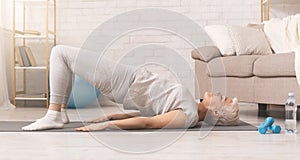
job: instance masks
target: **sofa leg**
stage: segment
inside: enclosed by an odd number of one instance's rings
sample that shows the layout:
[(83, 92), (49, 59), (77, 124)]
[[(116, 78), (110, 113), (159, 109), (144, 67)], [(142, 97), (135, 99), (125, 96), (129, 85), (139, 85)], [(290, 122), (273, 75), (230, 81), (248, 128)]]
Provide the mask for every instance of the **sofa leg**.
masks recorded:
[(261, 117), (268, 117), (268, 109), (267, 104), (260, 104), (259, 102), (258, 107), (258, 116)]

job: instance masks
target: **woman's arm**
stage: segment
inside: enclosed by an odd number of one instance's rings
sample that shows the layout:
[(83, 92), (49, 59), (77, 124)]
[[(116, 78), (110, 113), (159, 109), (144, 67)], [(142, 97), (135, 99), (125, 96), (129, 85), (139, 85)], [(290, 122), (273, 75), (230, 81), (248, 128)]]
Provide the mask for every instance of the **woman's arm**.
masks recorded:
[(130, 118), (138, 116), (140, 116), (140, 112), (132, 112), (134, 113), (124, 114), (113, 114), (106, 116), (101, 117), (94, 119), (85, 121), (85, 122), (90, 123), (96, 123), (103, 122), (111, 120), (118, 120)]
[(182, 110), (174, 110), (164, 114), (155, 116), (153, 117), (136, 117), (127, 119), (111, 121), (107, 122), (94, 124), (87, 126), (76, 128), (77, 131), (92, 131), (110, 129), (150, 129), (171, 128), (183, 128), (185, 125), (186, 120), (186, 116)]

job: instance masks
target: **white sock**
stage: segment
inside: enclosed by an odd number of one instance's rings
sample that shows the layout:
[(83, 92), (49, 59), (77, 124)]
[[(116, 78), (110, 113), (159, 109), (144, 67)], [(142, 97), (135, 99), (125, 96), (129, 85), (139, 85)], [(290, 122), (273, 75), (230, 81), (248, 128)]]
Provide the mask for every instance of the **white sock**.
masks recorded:
[(51, 110), (48, 110), (46, 114), (43, 118), (39, 119), (35, 122), (23, 127), (22, 126), (22, 130), (33, 131), (41, 130), (52, 129), (59, 128), (63, 128), (64, 124), (62, 121), (61, 114), (60, 112)]
[[(61, 115), (62, 121), (64, 124), (68, 124), (70, 121), (69, 122), (69, 117), (68, 116), (65, 108), (61, 108)], [(42, 116), (42, 118), (35, 120), (37, 121), (43, 118)]]
[(66, 124), (70, 122), (69, 119), (68, 115), (67, 114), (67, 110), (65, 108), (61, 108), (61, 115), (62, 121), (65, 125)]

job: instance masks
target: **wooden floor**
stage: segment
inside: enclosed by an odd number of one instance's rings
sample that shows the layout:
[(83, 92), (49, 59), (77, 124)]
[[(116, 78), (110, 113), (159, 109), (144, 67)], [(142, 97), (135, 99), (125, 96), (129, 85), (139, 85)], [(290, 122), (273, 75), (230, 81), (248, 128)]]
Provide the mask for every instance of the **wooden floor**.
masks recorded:
[[(275, 134), (261, 135), (253, 131), (245, 132), (229, 131), (223, 132), (219, 131), (211, 132), (205, 137), (201, 138), (200, 132), (194, 131), (193, 132), (175, 133), (161, 133), (153, 139), (150, 133), (137, 133), (113, 132), (81, 133), (77, 132), (69, 133), (30, 132), (12, 133), (0, 133), (0, 159), (7, 160), (11, 159), (34, 160), (58, 159), (79, 160), (86, 160), (95, 159), (99, 160), (114, 159), (119, 160), (128, 159), (130, 160), (135, 159), (144, 160), (169, 159), (174, 160), (181, 159), (186, 160), (190, 159), (197, 160), (208, 159), (212, 160), (217, 159), (225, 159), (229, 160), (236, 159), (295, 159), (299, 159), (300, 155), (300, 143), (298, 134), (295, 136), (285, 135), (283, 131), (281, 134)], [(46, 112), (45, 108), (17, 108), (16, 110), (10, 111), (0, 111), (0, 121), (21, 120), (33, 120), (42, 116)], [(265, 119), (257, 117), (257, 106), (254, 104), (241, 104), (241, 119), (257, 126)], [(100, 110), (99, 108), (89, 108), (78, 110), (69, 110), (70, 119), (74, 121), (88, 119), (96, 117)], [(120, 107), (103, 107), (104, 113), (121, 112)], [(277, 118), (275, 123), (279, 124), (284, 128), (282, 119)], [(150, 137), (139, 140), (131, 139), (134, 137), (144, 137)], [(166, 144), (165, 140), (169, 138)]]

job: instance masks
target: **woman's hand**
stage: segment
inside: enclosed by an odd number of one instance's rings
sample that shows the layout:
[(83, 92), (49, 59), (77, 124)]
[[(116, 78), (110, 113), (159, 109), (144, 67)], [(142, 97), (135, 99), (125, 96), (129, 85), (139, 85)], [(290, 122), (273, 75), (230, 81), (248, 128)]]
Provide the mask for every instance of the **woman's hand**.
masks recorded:
[(107, 129), (109, 124), (107, 123), (109, 122), (104, 122), (102, 123), (92, 124), (90, 125), (77, 128), (74, 129), (77, 131), (83, 131), (85, 132), (90, 131), (94, 131), (103, 130)]

